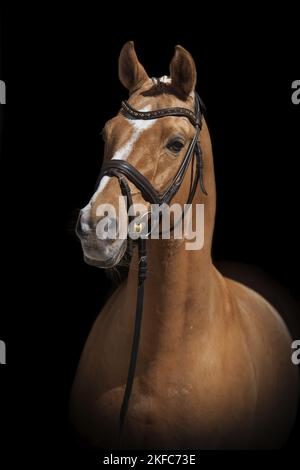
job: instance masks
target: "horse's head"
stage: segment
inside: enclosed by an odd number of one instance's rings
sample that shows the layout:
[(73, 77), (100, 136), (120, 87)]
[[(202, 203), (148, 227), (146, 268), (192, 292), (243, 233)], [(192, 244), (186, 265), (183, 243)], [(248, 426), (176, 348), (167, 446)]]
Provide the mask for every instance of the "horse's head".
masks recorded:
[[(136, 119), (120, 111), (116, 116), (107, 122), (103, 131), (105, 146), (104, 161), (113, 160), (125, 160), (144, 176), (158, 193), (162, 193), (168, 188), (181, 165), (195, 134), (195, 128), (186, 116), (167, 116), (157, 119)], [(165, 76), (158, 79), (150, 79), (138, 60), (132, 41), (124, 45), (119, 58), (119, 79), (129, 91), (130, 96), (128, 102), (134, 109), (144, 112), (167, 108), (181, 107), (194, 111), (195, 101), (196, 70), (192, 56), (181, 46), (176, 47), (174, 56), (170, 64), (170, 77)], [(77, 226), (77, 233), (81, 240), (86, 262), (101, 267), (111, 267), (118, 264), (125, 252), (127, 243), (126, 237), (104, 238), (102, 231), (106, 230), (108, 225), (112, 225), (118, 235), (122, 218), (127, 219), (127, 209), (125, 203), (121, 208), (121, 217), (119, 208), (122, 197), (118, 178), (106, 175), (101, 178), (98, 188), (87, 206), (81, 210)], [(183, 205), (186, 201), (190, 188), (190, 176), (193, 169), (189, 168), (178, 191), (172, 201)], [(126, 179), (131, 192), (134, 206), (140, 213), (140, 204), (150, 204), (143, 199), (141, 192), (133, 183)], [(116, 215), (108, 216), (108, 207), (116, 207)], [(100, 223), (105, 219), (105, 225)]]

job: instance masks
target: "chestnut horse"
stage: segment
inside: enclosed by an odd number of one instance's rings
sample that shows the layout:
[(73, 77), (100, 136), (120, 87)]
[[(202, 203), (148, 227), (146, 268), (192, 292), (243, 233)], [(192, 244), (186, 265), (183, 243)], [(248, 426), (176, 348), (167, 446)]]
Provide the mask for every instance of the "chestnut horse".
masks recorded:
[[(298, 395), (298, 373), (291, 361), (291, 338), (281, 317), (265, 299), (248, 287), (222, 276), (212, 264), (211, 252), (216, 200), (212, 148), (208, 129), (204, 118), (199, 140), (203, 155), (206, 196), (198, 187), (193, 200), (193, 212), (195, 204), (204, 203), (205, 217), (204, 225), (205, 241), (201, 250), (186, 250), (184, 239), (147, 239), (148, 274), (145, 286), (142, 328), (135, 377), (120, 446), (124, 448), (190, 448), (205, 449), (278, 448), (287, 440), (296, 414)], [(71, 393), (71, 420), (78, 433), (89, 445), (102, 448), (118, 446), (119, 413), (126, 383), (132, 343), (137, 282), (138, 256), (134, 250), (127, 280), (120, 285), (105, 305), (93, 326), (84, 348)], [(159, 192), (167, 188), (179, 167), (194, 134), (194, 128), (186, 117), (170, 116), (145, 121), (130, 119), (120, 113), (104, 125), (105, 160), (114, 158), (126, 160), (143, 174)], [(172, 107), (184, 107), (194, 111), (196, 70), (193, 58), (183, 47), (177, 46), (170, 67), (170, 76), (152, 81), (138, 60), (133, 43), (129, 42), (124, 45), (119, 58), (119, 79), (129, 91), (129, 104), (137, 110), (146, 111)], [(97, 208), (105, 202), (117, 206), (121, 193), (117, 178), (105, 176), (88, 205), (82, 210), (78, 221), (85, 261), (101, 268), (117, 266), (126, 251), (127, 239), (105, 240), (98, 238), (95, 228), (100, 217)], [(173, 202), (184, 205), (190, 190), (191, 165)], [(136, 187), (129, 182), (135, 204), (145, 202)]]

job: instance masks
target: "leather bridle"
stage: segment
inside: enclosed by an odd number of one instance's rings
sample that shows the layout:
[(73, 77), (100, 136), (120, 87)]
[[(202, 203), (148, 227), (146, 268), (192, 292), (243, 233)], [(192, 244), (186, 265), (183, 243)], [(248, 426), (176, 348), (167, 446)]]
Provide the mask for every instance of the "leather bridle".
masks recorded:
[[(106, 175), (118, 178), (122, 194), (127, 199), (127, 209), (132, 206), (132, 196), (127, 180), (131, 182), (141, 193), (144, 200), (153, 204), (169, 204), (179, 189), (183, 181), (190, 164), (196, 162), (196, 170), (193, 182), (190, 187), (189, 195), (187, 200), (187, 204), (191, 203), (195, 194), (198, 182), (199, 181), (201, 191), (207, 195), (204, 185), (203, 178), (203, 165), (202, 154), (199, 139), (202, 123), (202, 114), (200, 96), (195, 92), (195, 113), (187, 108), (177, 107), (173, 107), (144, 112), (134, 109), (127, 101), (123, 101), (121, 111), (124, 116), (129, 119), (140, 119), (145, 120), (156, 119), (170, 116), (183, 117), (188, 118), (191, 123), (195, 128), (195, 133), (190, 143), (182, 162), (171, 183), (163, 193), (159, 193), (142, 173), (127, 161), (114, 159), (105, 162), (102, 168), (100, 179)], [(146, 238), (142, 235), (137, 239), (139, 260), (138, 269), (138, 279), (135, 324), (130, 362), (125, 390), (119, 418), (119, 443), (126, 416), (135, 373), (140, 335), (143, 307), (144, 287), (147, 271)], [(132, 240), (128, 239), (130, 250), (132, 253)], [(128, 216), (129, 222), (133, 219), (133, 216)]]
[(181, 185), (192, 158), (196, 155), (196, 173), (194, 181), (188, 200), (192, 200), (195, 193), (198, 179), (199, 179), (202, 192), (206, 195), (206, 192), (203, 181), (203, 163), (201, 149), (199, 142), (199, 137), (202, 124), (202, 115), (199, 95), (195, 92), (195, 114), (187, 108), (175, 107), (167, 108), (146, 112), (136, 110), (126, 101), (122, 101), (122, 108), (121, 112), (127, 117), (131, 119), (138, 119), (147, 120), (160, 118), (170, 116), (187, 117), (196, 130), (194, 136), (188, 148), (182, 163), (168, 188), (162, 193), (157, 192), (150, 182), (132, 165), (128, 161), (114, 159), (105, 162), (102, 168), (101, 178), (103, 175), (114, 176), (125, 175), (127, 179), (133, 183), (136, 188), (140, 190), (143, 198), (148, 202), (155, 204), (169, 204)]

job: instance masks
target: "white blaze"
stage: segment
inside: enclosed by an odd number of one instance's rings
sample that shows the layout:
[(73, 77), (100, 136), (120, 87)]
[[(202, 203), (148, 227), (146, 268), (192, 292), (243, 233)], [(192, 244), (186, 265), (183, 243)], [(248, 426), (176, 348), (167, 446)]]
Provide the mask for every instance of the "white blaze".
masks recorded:
[[(157, 119), (145, 120), (126, 119), (128, 123), (132, 126), (133, 130), (131, 137), (127, 141), (121, 148), (116, 151), (112, 158), (113, 159), (123, 160), (127, 160), (132, 151), (135, 144), (138, 140), (143, 132), (148, 129), (152, 127), (155, 123)], [(93, 196), (91, 201), (93, 202), (103, 190), (106, 186), (108, 182), (111, 177), (105, 175), (101, 180), (98, 188)], [(147, 106), (139, 111), (144, 111), (146, 112), (151, 110), (151, 106)]]

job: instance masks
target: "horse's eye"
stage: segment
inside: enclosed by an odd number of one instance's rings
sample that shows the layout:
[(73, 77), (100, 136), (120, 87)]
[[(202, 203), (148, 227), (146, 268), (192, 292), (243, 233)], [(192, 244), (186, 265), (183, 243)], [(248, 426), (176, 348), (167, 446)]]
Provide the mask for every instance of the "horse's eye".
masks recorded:
[(175, 139), (171, 141), (167, 144), (168, 151), (169, 150), (174, 153), (179, 153), (184, 146), (184, 144), (181, 140), (177, 139)]

